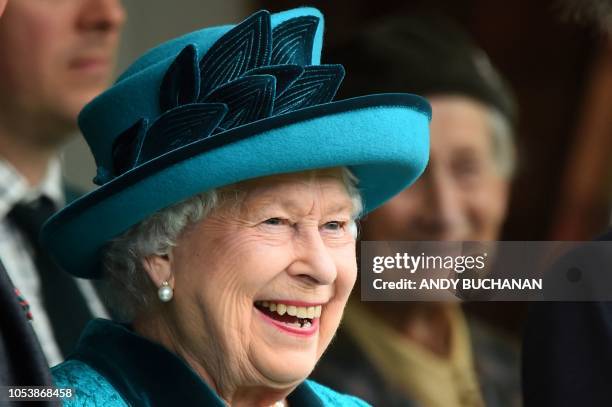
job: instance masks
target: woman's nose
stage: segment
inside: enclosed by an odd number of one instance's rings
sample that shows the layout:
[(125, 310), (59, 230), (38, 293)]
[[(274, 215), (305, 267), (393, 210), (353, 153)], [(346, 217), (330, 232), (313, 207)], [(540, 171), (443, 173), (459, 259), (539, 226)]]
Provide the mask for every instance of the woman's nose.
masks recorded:
[(318, 228), (309, 230), (308, 232), (300, 231), (294, 243), (295, 259), (288, 269), (288, 271), (292, 276), (299, 277), (305, 280), (318, 285), (330, 285), (336, 280), (337, 274), (337, 267), (329, 248), (319, 232)]

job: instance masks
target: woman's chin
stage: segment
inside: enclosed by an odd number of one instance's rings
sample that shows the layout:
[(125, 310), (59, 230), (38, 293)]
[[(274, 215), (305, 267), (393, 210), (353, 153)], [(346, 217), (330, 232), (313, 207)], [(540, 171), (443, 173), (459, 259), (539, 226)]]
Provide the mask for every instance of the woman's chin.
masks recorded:
[(308, 351), (304, 350), (286, 351), (270, 349), (271, 350), (258, 352), (254, 357), (254, 363), (258, 368), (259, 372), (271, 382), (277, 384), (281, 387), (288, 386), (294, 386), (305, 380), (310, 374), (314, 368), (317, 361), (316, 350)]

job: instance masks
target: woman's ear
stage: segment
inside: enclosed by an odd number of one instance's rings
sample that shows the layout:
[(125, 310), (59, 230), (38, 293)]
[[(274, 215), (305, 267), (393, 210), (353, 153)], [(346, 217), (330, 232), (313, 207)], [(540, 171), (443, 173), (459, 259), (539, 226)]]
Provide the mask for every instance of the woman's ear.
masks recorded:
[(170, 255), (151, 255), (146, 257), (142, 261), (143, 267), (156, 287), (161, 287), (164, 282), (167, 282), (170, 287), (174, 287), (174, 276), (171, 267), (171, 259)]

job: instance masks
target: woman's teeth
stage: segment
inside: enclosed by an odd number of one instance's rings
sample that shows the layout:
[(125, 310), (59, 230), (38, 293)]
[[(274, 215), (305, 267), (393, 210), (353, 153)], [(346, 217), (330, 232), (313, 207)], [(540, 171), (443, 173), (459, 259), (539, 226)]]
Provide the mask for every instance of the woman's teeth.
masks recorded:
[(290, 323), (285, 323), (288, 325), (297, 328), (310, 328), (312, 325), (310, 321), (303, 321), (302, 323), (298, 322)]
[(286, 314), (300, 318), (304, 319), (305, 318), (311, 319), (315, 318), (319, 318), (321, 316), (322, 306), (320, 305), (307, 307), (303, 307), (291, 305), (287, 305), (282, 303), (277, 303), (265, 301), (258, 302), (258, 304), (265, 308), (282, 316)]
[(275, 320), (292, 327), (299, 328), (309, 328), (313, 326), (313, 320), (321, 317), (322, 305), (305, 307), (267, 301), (256, 301), (255, 306)]

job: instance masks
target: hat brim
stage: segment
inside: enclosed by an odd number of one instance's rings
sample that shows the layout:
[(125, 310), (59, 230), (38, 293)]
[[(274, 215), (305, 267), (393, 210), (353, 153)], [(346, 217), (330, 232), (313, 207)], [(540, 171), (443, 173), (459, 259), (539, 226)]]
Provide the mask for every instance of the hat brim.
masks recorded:
[(276, 174), (296, 172), (313, 169), (347, 166), (357, 178), (366, 213), (375, 208), (409, 185), (422, 173), (428, 161), (430, 107), (426, 100), (416, 95), (404, 94), (381, 94), (348, 99), (304, 109), (251, 123), (184, 146), (134, 168), (74, 202), (53, 216), (43, 227), (40, 239), (55, 260), (64, 270), (78, 277), (91, 278), (102, 278), (101, 250), (107, 242), (154, 213), (204, 191), (246, 180)]

